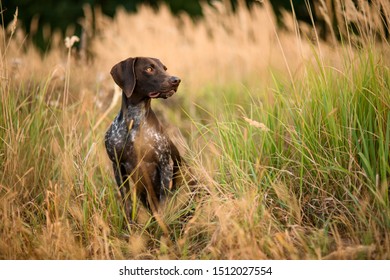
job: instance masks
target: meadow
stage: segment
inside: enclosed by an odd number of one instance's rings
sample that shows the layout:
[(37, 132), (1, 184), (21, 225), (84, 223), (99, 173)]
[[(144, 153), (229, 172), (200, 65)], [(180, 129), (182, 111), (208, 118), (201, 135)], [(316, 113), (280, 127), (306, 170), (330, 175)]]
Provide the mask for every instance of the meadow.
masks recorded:
[[(66, 46), (61, 35), (47, 27), (46, 36), (51, 39), (51, 48), (43, 54), (34, 47), (16, 20), (0, 32), (0, 259), (390, 259), (390, 206), (389, 197), (390, 175), (390, 53), (388, 33), (382, 22), (390, 23), (390, 6), (387, 1), (376, 0), (369, 6), (360, 0), (357, 6), (350, 1), (336, 1), (336, 15), (328, 15), (324, 1), (321, 7), (325, 19), (336, 18), (341, 36), (336, 40), (334, 29), (329, 40), (321, 41), (314, 26), (297, 22), (289, 13), (284, 15), (287, 29), (279, 29), (267, 0), (249, 10), (241, 3), (234, 13), (225, 2), (203, 7), (204, 17), (194, 21), (184, 14), (174, 17), (165, 5), (156, 10), (143, 6), (131, 15), (120, 8), (114, 18), (108, 18), (96, 9), (85, 6), (84, 42)], [(115, 86), (108, 72), (115, 63), (131, 56), (148, 56), (160, 58), (171, 73), (183, 79), (178, 92), (168, 100), (153, 100), (152, 106), (190, 167), (182, 170), (188, 178), (159, 211), (167, 230), (163, 230), (160, 223), (138, 203), (136, 222), (131, 225), (126, 221), (121, 201), (104, 145), (104, 134), (120, 107), (120, 92)], [(197, 179), (197, 185), (189, 184), (190, 177)], [(67, 36), (74, 35), (71, 24)]]

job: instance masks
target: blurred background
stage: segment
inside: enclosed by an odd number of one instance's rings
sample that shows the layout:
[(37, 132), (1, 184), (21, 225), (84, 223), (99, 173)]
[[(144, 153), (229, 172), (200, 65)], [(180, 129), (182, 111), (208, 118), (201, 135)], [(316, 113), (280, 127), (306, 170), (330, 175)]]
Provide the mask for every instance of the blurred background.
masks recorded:
[[(136, 13), (140, 5), (147, 5), (156, 9), (162, 5), (167, 5), (174, 15), (178, 15), (182, 13), (186, 13), (194, 20), (201, 18), (203, 14), (202, 6), (209, 5), (219, 1), (191, 0), (193, 1), (177, 0), (149, 0), (145, 1), (135, 0), (130, 1), (116, 0), (109, 1), (103, 0), (82, 0), (84, 1), (70, 0), (49, 1), (41, 0), (36, 1), (26, 0), (16, 0), (12, 1), (3, 1), (2, 6), (2, 15), (6, 26), (13, 20), (13, 14), (17, 6), (19, 9), (19, 18), (21, 26), (30, 34), (31, 38), (38, 47), (44, 50), (50, 45), (50, 36), (53, 31), (60, 31), (64, 36), (67, 32), (74, 33), (80, 37), (83, 27), (83, 19), (86, 7), (93, 7), (92, 15), (94, 21), (94, 9), (98, 9), (101, 13), (110, 17), (114, 17), (117, 9), (121, 7), (129, 12)], [(274, 15), (276, 15), (279, 26), (284, 26), (283, 15), (284, 11), (292, 12), (291, 2), (293, 3), (295, 16), (300, 20), (309, 23), (311, 22), (310, 14), (312, 14), (314, 20), (320, 25), (321, 31), (321, 36), (326, 37), (326, 28), (324, 19), (320, 16), (318, 8), (321, 4), (319, 0), (295, 0), (293, 1), (287, 0), (270, 1)], [(244, 3), (250, 10), (255, 3), (260, 4), (264, 1), (248, 0), (239, 1), (235, 0), (224, 0), (223, 3), (232, 7), (235, 11), (239, 2)], [(331, 8), (333, 3), (328, 0), (326, 4)]]

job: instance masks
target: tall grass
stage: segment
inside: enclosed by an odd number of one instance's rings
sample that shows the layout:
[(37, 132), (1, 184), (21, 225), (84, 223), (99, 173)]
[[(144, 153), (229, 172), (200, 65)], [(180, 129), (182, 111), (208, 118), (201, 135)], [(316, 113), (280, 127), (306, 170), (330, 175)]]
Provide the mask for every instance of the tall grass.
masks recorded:
[[(52, 50), (42, 57), (33, 48), (20, 30), (1, 30), (0, 177), (0, 259), (335, 259), (386, 259), (390, 257), (389, 217), (390, 143), (390, 78), (387, 42), (375, 42), (369, 31), (357, 40), (345, 40), (332, 46), (324, 42), (306, 40), (298, 27), (294, 33), (277, 30), (267, 2), (263, 7), (255, 6), (251, 12), (241, 5), (235, 14), (222, 4), (212, 7), (205, 6), (205, 18), (193, 24), (187, 17), (175, 18), (163, 6), (158, 12), (143, 6), (135, 16), (121, 11), (111, 20), (97, 13), (99, 35), (91, 47), (96, 60), (87, 62), (70, 55), (73, 51), (54, 35)], [(126, 223), (121, 201), (105, 151), (102, 139), (105, 131), (116, 112), (112, 110), (117, 95), (107, 74), (109, 68), (121, 58), (138, 55), (159, 56), (172, 73), (181, 76), (183, 84), (178, 93), (167, 101), (154, 101), (153, 106), (170, 131), (197, 180), (195, 186), (186, 181), (161, 210), (162, 217), (169, 230), (168, 236), (151, 215), (139, 204), (135, 224)], [(140, 39), (144, 43), (139, 47), (132, 38)], [(99, 28), (102, 23), (111, 28)]]

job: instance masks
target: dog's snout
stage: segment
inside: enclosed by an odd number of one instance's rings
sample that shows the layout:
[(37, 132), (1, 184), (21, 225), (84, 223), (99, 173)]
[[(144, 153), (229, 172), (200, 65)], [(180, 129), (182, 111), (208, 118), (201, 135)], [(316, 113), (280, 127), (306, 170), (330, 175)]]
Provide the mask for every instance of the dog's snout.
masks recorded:
[(175, 86), (180, 84), (181, 80), (180, 78), (173, 76), (172, 77), (171, 76), (169, 80), (170, 84), (171, 84)]

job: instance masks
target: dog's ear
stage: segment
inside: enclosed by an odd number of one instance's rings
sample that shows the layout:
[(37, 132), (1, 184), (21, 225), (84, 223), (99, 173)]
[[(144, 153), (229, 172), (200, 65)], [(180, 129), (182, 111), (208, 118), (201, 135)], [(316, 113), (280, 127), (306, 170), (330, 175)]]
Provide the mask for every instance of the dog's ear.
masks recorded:
[(137, 58), (129, 58), (127, 59), (122, 61), (113, 66), (113, 67), (110, 72), (110, 73), (114, 80), (117, 85), (122, 89), (128, 99), (132, 94), (136, 84), (135, 67), (135, 63)]

